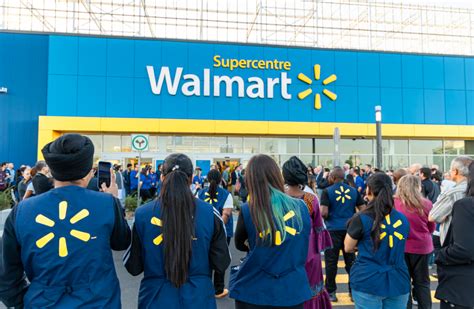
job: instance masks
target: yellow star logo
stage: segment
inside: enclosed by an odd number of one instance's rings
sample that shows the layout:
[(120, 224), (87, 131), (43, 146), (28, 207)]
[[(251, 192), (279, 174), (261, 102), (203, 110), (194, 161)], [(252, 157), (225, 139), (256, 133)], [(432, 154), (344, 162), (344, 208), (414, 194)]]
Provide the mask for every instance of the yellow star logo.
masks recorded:
[[(282, 244), (281, 233), (280, 231), (276, 231), (275, 236), (275, 245), (279, 246)], [(293, 236), (297, 234), (297, 233), (296, 229), (290, 226), (286, 225), (285, 226), (285, 231), (291, 235)], [(295, 216), (295, 212), (292, 210), (293, 211), (289, 211), (283, 218), (285, 222), (286, 222)], [(265, 236), (262, 232), (259, 233), (259, 237), (262, 238), (270, 233), (270, 229), (265, 232)]]
[[(299, 73), (297, 77), (298, 79), (307, 84), (310, 85), (312, 84), (312, 80), (303, 73)], [(313, 92), (311, 88), (305, 90), (298, 93), (298, 99), (303, 100)], [(337, 95), (329, 90), (325, 88), (323, 90), (323, 94), (333, 101), (337, 100)], [(331, 84), (337, 80), (337, 75), (333, 74), (323, 80), (322, 84), (325, 85)], [(319, 93), (316, 93), (314, 100), (314, 108), (318, 110), (321, 109), (321, 97)], [(314, 72), (314, 80), (320, 80), (320, 75), (321, 69), (319, 64), (315, 64), (313, 68)]]
[[(55, 234), (53, 232), (49, 232), (49, 233), (43, 236), (36, 241), (36, 246), (40, 249), (46, 246), (49, 242), (55, 238)], [(88, 233), (84, 232), (74, 229), (70, 229), (70, 235), (84, 242), (88, 242), (92, 236)], [(37, 223), (51, 228), (55, 226), (56, 222), (45, 216), (41, 214), (38, 214), (35, 219), (36, 224)], [(71, 225), (73, 225), (80, 221), (89, 216), (89, 212), (87, 209), (83, 209), (75, 214), (69, 221)], [(67, 242), (65, 237), (60, 237), (58, 247), (58, 255), (61, 257), (66, 257), (68, 254)], [(63, 201), (59, 203), (59, 220), (61, 221), (65, 220), (67, 212), (68, 205), (67, 201)]]
[(350, 192), (350, 189), (345, 189), (345, 191), (343, 186), (340, 186), (340, 190), (335, 190), (335, 193), (339, 196), (336, 199), (336, 201), (340, 201), (342, 198), (342, 203), (344, 204), (346, 200), (346, 199), (351, 200), (351, 196), (347, 194)]
[[(399, 240), (403, 240), (403, 235), (396, 231), (394, 231), (393, 234), (388, 236), (389, 242), (389, 247), (392, 248), (393, 248), (394, 242), (393, 236), (397, 237)], [(385, 221), (386, 225), (385, 224), (381, 224), (381, 228), (384, 229), (391, 225), (390, 215), (386, 215), (385, 217)], [(395, 229), (402, 225), (402, 221), (400, 219), (396, 221), (392, 226)], [(385, 231), (380, 234), (380, 240), (384, 239), (387, 235), (388, 234), (387, 231)]]

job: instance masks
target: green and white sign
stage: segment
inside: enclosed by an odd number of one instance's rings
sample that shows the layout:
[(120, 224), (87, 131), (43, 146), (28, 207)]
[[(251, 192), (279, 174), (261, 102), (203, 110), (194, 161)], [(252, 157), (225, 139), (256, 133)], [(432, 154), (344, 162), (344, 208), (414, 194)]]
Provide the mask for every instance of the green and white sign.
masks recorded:
[(144, 151), (148, 151), (149, 147), (149, 135), (139, 134), (133, 134), (131, 135), (132, 149), (133, 151), (137, 151), (141, 152)]

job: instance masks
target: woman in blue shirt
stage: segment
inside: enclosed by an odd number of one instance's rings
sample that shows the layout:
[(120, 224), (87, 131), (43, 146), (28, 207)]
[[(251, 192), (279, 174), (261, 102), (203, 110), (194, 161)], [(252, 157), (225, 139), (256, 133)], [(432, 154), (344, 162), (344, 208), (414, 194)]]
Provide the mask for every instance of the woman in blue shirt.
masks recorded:
[[(233, 234), (233, 219), (232, 217), (233, 201), (231, 194), (226, 190), (219, 186), (222, 180), (220, 172), (217, 170), (210, 170), (207, 176), (210, 186), (199, 191), (198, 198), (206, 202), (213, 206), (219, 213), (222, 217), (226, 229), (227, 243), (229, 244)], [(228, 295), (229, 291), (225, 287), (224, 281), (225, 279), (225, 273), (214, 272), (214, 285), (216, 298), (222, 298)]]
[(249, 203), (242, 206), (234, 236), (237, 250), (248, 251), (247, 256), (236, 272), (231, 275), (230, 286), (230, 297), (236, 299), (236, 309), (263, 308), (303, 308), (303, 303), (311, 298), (312, 294), (305, 268), (305, 264), (308, 251), (310, 228), (310, 218), (306, 204), (301, 200), (292, 198), (284, 193), (284, 183), (281, 172), (276, 163), (272, 158), (266, 155), (255, 155), (248, 163), (246, 178), (246, 182), (249, 193)]
[(358, 256), (351, 269), (350, 278), (353, 298), (357, 309), (393, 309), (406, 308), (410, 289), (410, 279), (404, 257), (405, 245), (409, 230), (409, 223), (405, 216), (394, 209), (394, 202), (392, 194), (392, 183), (390, 177), (383, 173), (376, 173), (368, 178), (367, 189), (368, 207), (354, 216), (348, 224), (347, 234), (345, 240), (345, 252), (353, 252), (358, 251)]
[(219, 214), (208, 204), (194, 197), (190, 189), (193, 169), (191, 160), (185, 154), (172, 154), (165, 159), (163, 171), (163, 187), (159, 198), (138, 208), (136, 212), (132, 235), (132, 243), (124, 257), (124, 264), (130, 274), (137, 275), (144, 273), (139, 292), (138, 308), (185, 308), (216, 309), (216, 303), (211, 278), (212, 270), (224, 273), (230, 263), (230, 259), (224, 226)]

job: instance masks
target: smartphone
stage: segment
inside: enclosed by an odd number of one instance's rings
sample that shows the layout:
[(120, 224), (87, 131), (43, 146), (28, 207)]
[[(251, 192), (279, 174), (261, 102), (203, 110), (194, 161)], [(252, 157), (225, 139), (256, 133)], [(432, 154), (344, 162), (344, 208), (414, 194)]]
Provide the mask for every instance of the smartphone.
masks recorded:
[(98, 182), (98, 188), (101, 189), (102, 183), (105, 183), (108, 188), (110, 186), (111, 178), (110, 168), (111, 169), (112, 168), (112, 164), (110, 162), (100, 161), (98, 163), (98, 170), (97, 174)]

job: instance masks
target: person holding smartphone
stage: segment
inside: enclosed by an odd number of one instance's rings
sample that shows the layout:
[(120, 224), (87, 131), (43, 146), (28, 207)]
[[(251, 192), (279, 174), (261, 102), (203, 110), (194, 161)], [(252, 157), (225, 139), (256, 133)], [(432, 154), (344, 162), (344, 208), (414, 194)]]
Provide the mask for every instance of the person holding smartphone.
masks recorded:
[(120, 288), (115, 269), (111, 250), (124, 250), (130, 245), (131, 233), (117, 197), (118, 191), (113, 171), (109, 170), (111, 177), (110, 186), (101, 185), (102, 193), (85, 189), (93, 176), (92, 169), (94, 146), (90, 138), (76, 134), (67, 134), (44, 146), (42, 152), (55, 180), (53, 189), (38, 196), (23, 201), (12, 210), (6, 222), (3, 237), (3, 268), (0, 273), (0, 300), (8, 307), (43, 308), (55, 307), (64, 308), (121, 308)]

